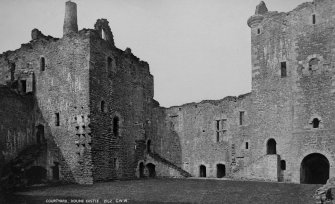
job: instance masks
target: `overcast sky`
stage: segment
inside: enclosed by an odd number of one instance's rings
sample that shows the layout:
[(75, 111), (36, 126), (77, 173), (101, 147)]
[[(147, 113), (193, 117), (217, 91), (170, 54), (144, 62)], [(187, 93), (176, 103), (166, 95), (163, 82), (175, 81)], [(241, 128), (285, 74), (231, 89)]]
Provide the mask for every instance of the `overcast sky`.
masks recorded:
[[(256, 0), (72, 0), (78, 4), (78, 23), (79, 29), (86, 28), (93, 28), (97, 18), (107, 18), (113, 33), (116, 46), (123, 50), (127, 47), (131, 48), (133, 53), (142, 60), (147, 61), (154, 76), (155, 99), (163, 106), (167, 107), (192, 102), (199, 102), (205, 99), (221, 99), (228, 95), (237, 96), (251, 91), (250, 30), (246, 23), (248, 18), (254, 14), (256, 6), (260, 1)], [(61, 37), (64, 14), (65, 0), (0, 0), (0, 53), (19, 48), (21, 44), (30, 41), (32, 28), (39, 28), (44, 34), (56, 37)], [(270, 11), (290, 11), (305, 0), (268, 0), (264, 2)]]

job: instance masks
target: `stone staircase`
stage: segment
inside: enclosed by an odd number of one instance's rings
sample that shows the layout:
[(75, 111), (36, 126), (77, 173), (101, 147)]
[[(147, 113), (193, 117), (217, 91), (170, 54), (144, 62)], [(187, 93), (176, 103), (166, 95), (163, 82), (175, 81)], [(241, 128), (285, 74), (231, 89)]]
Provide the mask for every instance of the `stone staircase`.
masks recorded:
[(181, 168), (177, 166), (171, 162), (167, 160), (158, 154), (157, 153), (149, 152), (148, 154), (150, 157), (156, 161), (161, 163), (179, 172), (180, 174), (181, 175), (186, 178), (188, 177), (192, 177), (192, 175), (186, 171)]
[(41, 154), (46, 148), (46, 144), (34, 144), (36, 145), (32, 145), (28, 146), (19, 153), (17, 157), (5, 164), (3, 168), (0, 180), (2, 189), (7, 190), (23, 187), (27, 185), (28, 183), (27, 178), (25, 178), (25, 172), (32, 166), (34, 162)]

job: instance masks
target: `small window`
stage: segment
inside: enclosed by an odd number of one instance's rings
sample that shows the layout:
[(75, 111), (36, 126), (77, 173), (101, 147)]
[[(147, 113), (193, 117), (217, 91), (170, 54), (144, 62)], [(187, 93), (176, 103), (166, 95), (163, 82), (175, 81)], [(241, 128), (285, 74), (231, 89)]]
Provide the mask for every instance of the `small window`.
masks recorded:
[(105, 31), (104, 30), (103, 28), (101, 32), (102, 32), (102, 39), (107, 40)]
[(316, 15), (314, 13), (312, 16), (312, 23), (315, 24), (316, 24)]
[(216, 128), (218, 132), (220, 129), (220, 120), (217, 120), (216, 123)]
[(248, 149), (249, 148), (248, 143), (247, 141), (245, 144), (245, 149)]
[(112, 59), (113, 58), (109, 57), (107, 59), (107, 71), (109, 74), (112, 68), (111, 66), (112, 64)]
[(26, 93), (27, 87), (27, 85), (26, 80), (21, 80), (21, 89), (22, 93)]
[(118, 117), (114, 117), (113, 120), (113, 132), (114, 136), (119, 136), (119, 118)]
[(260, 34), (261, 33), (261, 29), (259, 27), (257, 30), (257, 34)]
[(40, 59), (40, 69), (41, 71), (45, 71), (45, 59), (46, 58), (42, 57)]
[(217, 134), (216, 141), (219, 142), (220, 142), (220, 132), (217, 132)]
[(105, 101), (101, 101), (100, 106), (100, 108), (101, 112), (105, 112)]
[(309, 70), (315, 70), (319, 67), (318, 66), (320, 60), (316, 58), (312, 58), (309, 62)]
[(312, 122), (313, 128), (319, 128), (320, 120), (318, 118), (314, 118)]
[(281, 77), (283, 78), (287, 76), (286, 62), (281, 62)]
[(286, 170), (286, 161), (285, 160), (281, 160), (280, 164), (281, 168), (281, 170)]
[(239, 119), (240, 125), (244, 125), (244, 120), (245, 112), (244, 111), (240, 111), (240, 119), (239, 117), (240, 121)]
[(59, 113), (55, 113), (55, 126), (60, 126), (60, 117)]

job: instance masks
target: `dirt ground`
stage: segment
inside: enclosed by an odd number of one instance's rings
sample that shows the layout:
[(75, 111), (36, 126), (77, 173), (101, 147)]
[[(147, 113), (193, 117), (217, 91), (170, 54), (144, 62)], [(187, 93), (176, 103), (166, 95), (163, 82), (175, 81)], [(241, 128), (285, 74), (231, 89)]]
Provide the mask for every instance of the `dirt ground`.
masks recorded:
[(144, 179), (142, 180), (120, 181), (113, 181), (84, 186), (80, 185), (70, 185), (50, 187), (41, 187), (17, 193), (16, 195), (6, 198), (6, 203), (23, 204), (52, 203), (135, 203), (239, 203), (272, 204), (276, 203), (309, 204), (315, 203), (312, 197), (315, 191), (320, 185), (292, 184), (246, 181), (217, 180), (201, 179)]

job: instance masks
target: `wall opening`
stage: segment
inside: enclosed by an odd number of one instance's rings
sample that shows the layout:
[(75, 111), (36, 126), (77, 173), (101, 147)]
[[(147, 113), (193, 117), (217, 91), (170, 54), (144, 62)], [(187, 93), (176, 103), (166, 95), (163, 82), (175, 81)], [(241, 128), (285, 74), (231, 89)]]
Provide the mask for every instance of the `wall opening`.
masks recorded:
[(286, 170), (286, 161), (285, 160), (281, 160), (280, 162), (281, 170)]
[(15, 63), (10, 63), (10, 67), (11, 77), (11, 81), (14, 81), (15, 77), (14, 74), (15, 76), (15, 71), (16, 67)]
[(59, 163), (58, 162), (54, 162), (54, 167), (53, 165), (52, 170), (53, 180), (59, 180), (60, 175), (58, 174), (60, 173), (59, 168)]
[(101, 30), (102, 36), (101, 34), (102, 39), (107, 40), (106, 34), (104, 30), (104, 29)]
[(249, 145), (247, 141), (245, 144), (245, 149), (249, 149)]
[(257, 30), (257, 34), (260, 34), (261, 33), (261, 29), (259, 27)]
[(47, 170), (44, 168), (40, 166), (33, 166), (26, 171), (26, 176), (28, 180), (28, 184), (30, 185), (35, 184), (40, 184), (46, 181)]
[(312, 58), (309, 62), (309, 70), (315, 70), (319, 67), (318, 66), (320, 60), (316, 58)]
[(239, 120), (240, 125), (243, 125), (244, 124), (244, 120), (245, 112), (244, 111), (240, 111)]
[(225, 165), (221, 164), (217, 164), (217, 178), (222, 178), (226, 176), (226, 170)]
[(320, 122), (321, 121), (317, 118), (315, 118), (312, 120), (312, 124), (313, 128), (319, 128)]
[(100, 104), (100, 110), (101, 112), (105, 112), (105, 101), (101, 101)]
[(199, 170), (199, 176), (202, 177), (206, 177), (206, 166), (202, 165), (200, 165)]
[(281, 77), (283, 78), (287, 76), (286, 62), (281, 62)]
[(269, 155), (276, 154), (276, 141), (273, 139), (269, 139), (267, 143), (267, 154)]
[(60, 126), (60, 114), (59, 113), (55, 113), (55, 126)]
[(21, 83), (21, 91), (22, 93), (26, 93), (27, 87), (27, 85), (26, 80), (22, 80), (20, 81)]
[(148, 163), (146, 166), (148, 170), (149, 176), (151, 178), (157, 177), (156, 176), (155, 165), (151, 163)]
[(37, 144), (41, 144), (44, 140), (44, 126), (42, 125), (38, 125), (37, 128), (36, 136)]
[(151, 140), (148, 140), (147, 143), (147, 152), (150, 153), (151, 153)]
[(40, 69), (41, 71), (45, 71), (45, 59), (46, 58), (42, 57), (40, 59)]
[(300, 173), (300, 182), (306, 184), (325, 184), (329, 178), (329, 173), (330, 165), (328, 160), (324, 155), (317, 153), (314, 153), (307, 155), (303, 160), (301, 164)]
[(113, 132), (114, 136), (119, 136), (119, 119), (116, 115), (113, 119)]
[(315, 24), (316, 24), (316, 15), (314, 13), (312, 16), (312, 23)]
[(139, 176), (140, 178), (144, 178), (144, 164), (142, 161), (139, 165)]

